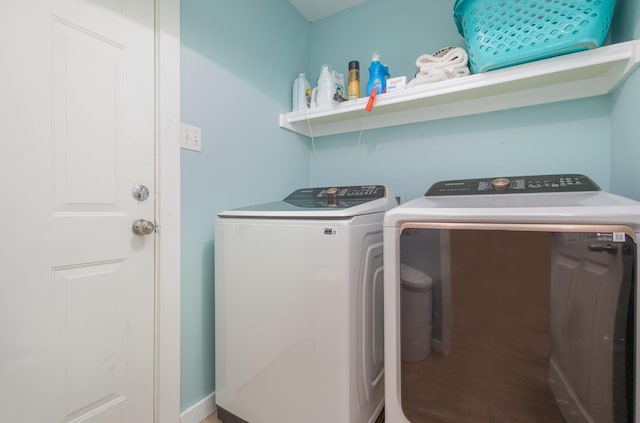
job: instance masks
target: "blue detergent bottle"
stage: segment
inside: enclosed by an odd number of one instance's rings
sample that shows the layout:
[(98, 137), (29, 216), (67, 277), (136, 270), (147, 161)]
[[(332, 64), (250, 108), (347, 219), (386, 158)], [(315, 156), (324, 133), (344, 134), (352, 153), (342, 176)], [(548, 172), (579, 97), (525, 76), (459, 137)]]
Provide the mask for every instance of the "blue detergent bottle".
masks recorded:
[(366, 92), (368, 97), (373, 89), (376, 88), (376, 94), (381, 94), (386, 92), (386, 80), (390, 76), (389, 72), (388, 67), (381, 64), (378, 53), (374, 52), (372, 58), (369, 68), (369, 80), (367, 84)]

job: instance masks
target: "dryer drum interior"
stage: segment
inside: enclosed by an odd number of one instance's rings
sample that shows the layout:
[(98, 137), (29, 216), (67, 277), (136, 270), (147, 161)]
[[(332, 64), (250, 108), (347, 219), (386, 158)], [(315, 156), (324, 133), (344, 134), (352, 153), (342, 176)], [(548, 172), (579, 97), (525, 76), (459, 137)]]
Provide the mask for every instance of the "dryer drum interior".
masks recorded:
[(636, 295), (635, 279), (637, 252), (632, 229), (616, 226), (437, 224), (410, 222), (402, 225), (399, 242), (400, 274), (400, 387), (402, 412), (412, 422), (627, 422), (634, 422), (635, 331)]

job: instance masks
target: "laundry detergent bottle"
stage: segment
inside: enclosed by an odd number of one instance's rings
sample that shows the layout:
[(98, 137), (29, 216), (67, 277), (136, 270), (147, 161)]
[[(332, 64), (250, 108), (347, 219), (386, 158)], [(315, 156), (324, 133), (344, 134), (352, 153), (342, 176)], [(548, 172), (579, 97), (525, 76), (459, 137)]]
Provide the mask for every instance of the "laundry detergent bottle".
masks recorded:
[(322, 107), (339, 103), (346, 100), (345, 93), (346, 93), (344, 75), (336, 72), (335, 70), (330, 71), (328, 65), (323, 65), (321, 68), (321, 72), (319, 77), (317, 86), (312, 90), (311, 101), (311, 107)]
[(329, 69), (329, 65), (322, 65), (317, 86), (312, 90), (311, 107), (323, 107), (332, 104), (332, 99), (335, 89), (335, 85), (333, 76)]
[(376, 94), (381, 94), (386, 92), (386, 79), (390, 77), (389, 71), (387, 66), (382, 65), (380, 61), (379, 54), (374, 52), (372, 58), (369, 68), (369, 79), (366, 91), (368, 97), (374, 88), (376, 88)]

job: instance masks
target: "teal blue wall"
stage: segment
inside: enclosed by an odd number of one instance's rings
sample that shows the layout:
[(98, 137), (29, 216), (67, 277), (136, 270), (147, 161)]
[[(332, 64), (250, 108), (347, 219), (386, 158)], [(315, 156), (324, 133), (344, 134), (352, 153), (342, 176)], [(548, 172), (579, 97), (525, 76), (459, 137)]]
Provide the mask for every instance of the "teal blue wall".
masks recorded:
[(640, 3), (636, 0), (618, 0), (616, 4), (616, 9), (610, 33), (611, 42), (616, 43), (636, 39), (640, 39)]
[[(640, 123), (638, 111), (640, 107), (640, 70), (636, 70), (613, 95), (611, 117), (612, 156), (611, 165), (611, 190), (616, 193), (640, 200)], [(640, 2), (629, 0), (618, 4), (612, 35), (613, 42), (625, 41), (631, 39), (640, 39)]]
[(611, 114), (612, 130), (611, 191), (640, 201), (640, 121), (638, 113), (640, 109), (640, 72), (636, 71), (614, 95), (613, 108)]
[[(351, 163), (340, 168), (323, 165), (339, 160), (357, 144), (357, 134), (323, 137), (316, 140), (318, 156), (311, 159), (311, 180), (313, 185), (360, 183), (379, 183), (387, 185), (404, 200), (419, 196), (435, 181), (444, 179), (563, 172), (576, 172), (588, 174), (606, 189), (610, 184), (611, 124), (611, 100), (608, 96), (492, 113), (378, 130), (366, 131)], [(362, 86), (366, 83), (371, 52), (377, 49), (383, 62), (389, 65), (392, 76), (411, 75), (415, 69), (415, 60), (420, 54), (433, 52), (448, 45), (463, 46), (464, 41), (457, 31), (452, 15), (453, 0), (430, 2), (418, 0), (398, 0), (392, 3), (382, 0), (370, 0), (364, 4), (314, 23), (311, 28), (310, 44), (312, 75), (317, 75), (320, 64), (327, 63), (344, 72), (349, 59), (360, 60)]]
[[(357, 146), (357, 133), (316, 139), (317, 156), (312, 159), (312, 185), (321, 185), (373, 183), (387, 185), (393, 193), (404, 201), (421, 196), (431, 184), (439, 180), (492, 176), (575, 172), (589, 175), (605, 188), (609, 185), (610, 128), (609, 104), (606, 99), (595, 98), (579, 102), (553, 104), (542, 107), (500, 112), (364, 132), (361, 146)], [(356, 150), (348, 166), (333, 168), (321, 163), (336, 162), (349, 155)]]
[(295, 189), (309, 184), (309, 142), (278, 127), (278, 114), (290, 109), (292, 83), (299, 71), (308, 68), (309, 56), (307, 51), (309, 25), (286, 0), (182, 0), (181, 5), (181, 92), (182, 121), (202, 128), (202, 153), (183, 150), (181, 162), (182, 221), (181, 406), (182, 412), (214, 391), (214, 247), (214, 217), (220, 210), (282, 198)]

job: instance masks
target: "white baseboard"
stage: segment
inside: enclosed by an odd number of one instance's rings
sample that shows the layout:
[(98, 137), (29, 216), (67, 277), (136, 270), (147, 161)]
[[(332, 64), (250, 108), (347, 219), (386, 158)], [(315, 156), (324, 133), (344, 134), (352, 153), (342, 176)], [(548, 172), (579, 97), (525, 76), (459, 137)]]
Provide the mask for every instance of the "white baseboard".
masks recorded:
[(215, 403), (215, 393), (211, 393), (197, 403), (190, 407), (186, 410), (180, 415), (180, 423), (199, 423), (214, 412), (215, 412), (216, 408)]

